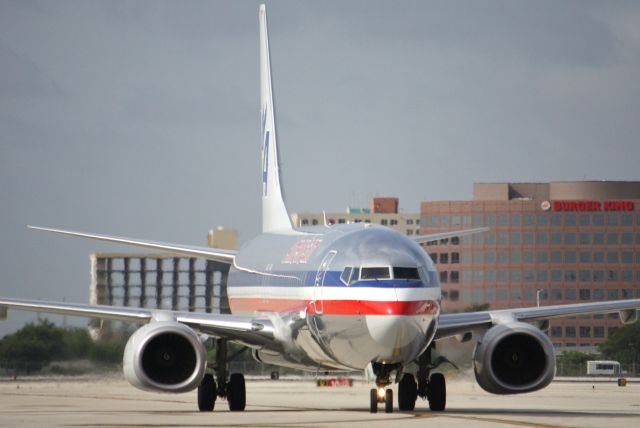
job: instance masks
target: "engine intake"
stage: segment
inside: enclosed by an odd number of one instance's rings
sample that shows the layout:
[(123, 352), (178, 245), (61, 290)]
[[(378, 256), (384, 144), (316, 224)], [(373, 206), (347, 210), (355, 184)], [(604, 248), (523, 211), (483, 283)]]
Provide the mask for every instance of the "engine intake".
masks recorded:
[(206, 352), (196, 333), (185, 325), (171, 321), (151, 322), (137, 330), (128, 341), (125, 350), (123, 360), (123, 366), (125, 377), (131, 384), (139, 389), (166, 392), (183, 392), (192, 390), (199, 385), (204, 375), (206, 366)]
[(555, 354), (553, 346), (547, 336), (541, 331), (530, 324), (519, 322), (494, 326), (488, 330), (474, 351), (474, 370), (477, 382), (485, 391), (496, 394), (510, 394), (534, 391), (546, 387), (553, 379), (555, 372)]

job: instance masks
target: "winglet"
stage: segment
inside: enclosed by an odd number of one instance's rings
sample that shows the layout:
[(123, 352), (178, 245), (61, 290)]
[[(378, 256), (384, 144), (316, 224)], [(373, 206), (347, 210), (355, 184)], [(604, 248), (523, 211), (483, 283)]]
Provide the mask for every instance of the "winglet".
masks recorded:
[(271, 74), (269, 47), (265, 5), (261, 4), (259, 8), (260, 48), (261, 110), (262, 161), (262, 173), (263, 191), (262, 195), (263, 225), (263, 232), (293, 229), (291, 221), (285, 205), (281, 184), (279, 168), (279, 155), (278, 151)]

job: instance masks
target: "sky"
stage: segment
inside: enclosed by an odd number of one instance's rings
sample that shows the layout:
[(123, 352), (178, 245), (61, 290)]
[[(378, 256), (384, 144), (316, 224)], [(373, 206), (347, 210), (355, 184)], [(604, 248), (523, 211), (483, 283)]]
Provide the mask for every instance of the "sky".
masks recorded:
[[(283, 183), (290, 212), (342, 211), (348, 206), (367, 206), (371, 196), (398, 196), (404, 212), (418, 212), (420, 201), (471, 199), (473, 182), (583, 180), (638, 180), (640, 113), (640, 1), (276, 1), (267, 4)], [(204, 246), (208, 229), (220, 226), (238, 229), (243, 243), (260, 232), (258, 1), (0, 0), (0, 296), (87, 302), (91, 251), (130, 251), (126, 247), (29, 231), (25, 225), (32, 224)], [(0, 323), (0, 337), (36, 317), (32, 314), (10, 312), (10, 320)]]

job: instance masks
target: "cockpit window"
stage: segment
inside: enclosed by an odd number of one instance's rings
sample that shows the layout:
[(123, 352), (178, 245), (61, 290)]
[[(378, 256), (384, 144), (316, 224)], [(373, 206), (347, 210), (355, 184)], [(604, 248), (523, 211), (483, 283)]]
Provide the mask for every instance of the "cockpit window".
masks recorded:
[(375, 280), (384, 279), (391, 279), (389, 267), (361, 267), (361, 279), (364, 280), (371, 279)]
[(418, 268), (414, 267), (393, 267), (393, 275), (394, 279), (409, 280), (421, 280), (418, 270)]
[(347, 285), (349, 284), (350, 279), (353, 268), (349, 266), (347, 266), (342, 273), (340, 277), (341, 281)]

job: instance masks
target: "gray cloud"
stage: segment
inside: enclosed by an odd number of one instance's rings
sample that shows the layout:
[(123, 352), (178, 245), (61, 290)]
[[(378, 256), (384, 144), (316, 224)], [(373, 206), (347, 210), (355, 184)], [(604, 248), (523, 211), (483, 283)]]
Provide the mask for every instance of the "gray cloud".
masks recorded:
[[(473, 181), (517, 181), (595, 178), (637, 180), (640, 125), (640, 5), (636, 2), (539, 2), (487, 1), (480, 2), (272, 1), (268, 6), (283, 172), (290, 210), (342, 210), (346, 204), (366, 205), (371, 195), (398, 195), (405, 211), (418, 211), (421, 199), (469, 199)], [(196, 244), (204, 243), (206, 229), (220, 225), (238, 228), (244, 241), (259, 232), (259, 166), (257, 5), (256, 1), (4, 1), (0, 1), (0, 233), (3, 243), (0, 258), (0, 295), (87, 301), (88, 253), (122, 248), (28, 232), (24, 225), (32, 223)], [(19, 316), (12, 322), (0, 325), (0, 333), (10, 331), (26, 318)]]

